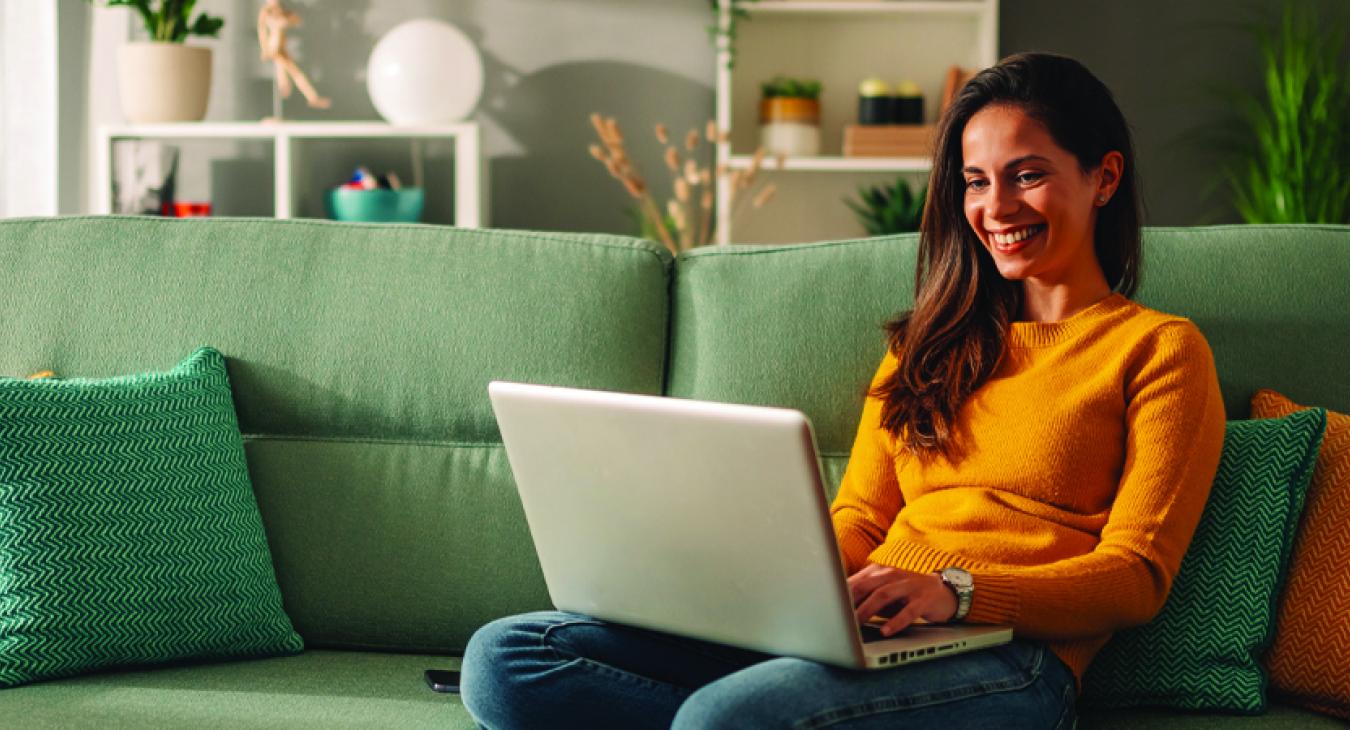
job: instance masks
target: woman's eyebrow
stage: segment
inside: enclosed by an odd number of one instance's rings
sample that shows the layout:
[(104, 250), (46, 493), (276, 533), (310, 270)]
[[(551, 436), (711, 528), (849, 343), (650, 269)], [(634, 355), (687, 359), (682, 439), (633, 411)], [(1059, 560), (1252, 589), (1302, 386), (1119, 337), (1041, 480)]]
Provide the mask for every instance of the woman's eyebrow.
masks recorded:
[[(1034, 160), (1049, 164), (1052, 161), (1042, 156), (1041, 155), (1027, 155), (1010, 160), (1004, 167), (1005, 170), (1013, 168), (1025, 162)], [(963, 168), (963, 173), (983, 173), (982, 169), (976, 166), (967, 166)]]

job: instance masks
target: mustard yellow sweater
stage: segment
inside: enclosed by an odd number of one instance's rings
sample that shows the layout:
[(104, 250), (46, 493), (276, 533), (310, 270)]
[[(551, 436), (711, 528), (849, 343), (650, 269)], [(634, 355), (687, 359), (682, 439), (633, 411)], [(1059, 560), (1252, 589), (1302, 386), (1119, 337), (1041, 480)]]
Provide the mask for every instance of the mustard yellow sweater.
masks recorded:
[[(1149, 309), (1114, 293), (1065, 320), (1051, 323), (1014, 322), (999, 370), (959, 410), (955, 426), (965, 452), (956, 465), (938, 457), (925, 463), (896, 450), (896, 441), (880, 424), (881, 400), (867, 397), (846, 471), (830, 512), (849, 574), (871, 562), (923, 573), (956, 564), (972, 573), (976, 590), (966, 622), (1011, 625), (1018, 636), (1040, 639), (1081, 678), (1090, 661), (1116, 630), (1149, 621), (1162, 606), (1204, 507), (1219, 462), (1225, 430), (1225, 413), (1210, 348), (1191, 321)], [(893, 353), (886, 354), (872, 382), (874, 386), (898, 367)]]

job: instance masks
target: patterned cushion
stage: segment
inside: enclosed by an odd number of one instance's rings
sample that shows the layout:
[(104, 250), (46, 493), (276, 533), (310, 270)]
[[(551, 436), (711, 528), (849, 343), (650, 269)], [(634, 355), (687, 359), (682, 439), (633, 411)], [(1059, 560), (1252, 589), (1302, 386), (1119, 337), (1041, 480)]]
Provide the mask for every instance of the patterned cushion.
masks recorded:
[(0, 620), (0, 688), (102, 668), (193, 658), (255, 657), (300, 652), (303, 644), (284, 611), (258, 509), (250, 484), (224, 359), (218, 351), (202, 346), (171, 371), (100, 379), (0, 379)]
[(1274, 621), (1274, 609), (1325, 425), (1325, 411), (1318, 408), (1271, 420), (1229, 421), (1222, 456), (1208, 502), (1163, 608), (1149, 624), (1119, 632), (1103, 649), (1084, 675), (1083, 704), (1100, 707), (1157, 706), (1201, 710), (1223, 710), (1253, 714), (1265, 711), (1267, 678), (1257, 659), (1270, 642)]
[[(1350, 415), (1328, 412), (1326, 432), (1308, 493), (1308, 505), (1292, 553), (1287, 586), (1280, 602), (1274, 643), (1266, 659), (1272, 690), (1289, 702), (1350, 720), (1350, 620), (1350, 570), (1350, 534), (1345, 526), (1350, 525)], [(1253, 418), (1281, 417), (1304, 409), (1273, 390), (1259, 390), (1251, 402)]]

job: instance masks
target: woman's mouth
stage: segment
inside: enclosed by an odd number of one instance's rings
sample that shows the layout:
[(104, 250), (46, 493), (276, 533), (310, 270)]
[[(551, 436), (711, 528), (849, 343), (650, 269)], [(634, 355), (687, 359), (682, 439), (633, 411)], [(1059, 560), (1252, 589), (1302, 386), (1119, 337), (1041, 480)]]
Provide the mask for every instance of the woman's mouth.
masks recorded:
[(1021, 228), (1007, 234), (991, 233), (989, 237), (996, 251), (1005, 254), (1011, 254), (1019, 251), (1037, 240), (1044, 232), (1047, 226), (1042, 223)]

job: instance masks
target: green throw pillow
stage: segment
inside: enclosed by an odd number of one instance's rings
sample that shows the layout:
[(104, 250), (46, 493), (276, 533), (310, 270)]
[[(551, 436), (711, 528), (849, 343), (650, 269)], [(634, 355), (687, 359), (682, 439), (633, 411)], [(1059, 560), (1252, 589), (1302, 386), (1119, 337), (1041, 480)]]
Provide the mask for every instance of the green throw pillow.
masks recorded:
[(1083, 680), (1083, 704), (1100, 707), (1162, 706), (1196, 710), (1218, 710), (1254, 714), (1265, 711), (1267, 678), (1258, 658), (1272, 640), (1278, 598), (1325, 425), (1325, 409), (1310, 409), (1283, 418), (1228, 422), (1220, 464), (1209, 499), (1163, 609), (1149, 624), (1117, 633), (1091, 664)]
[(250, 483), (223, 355), (202, 346), (171, 371), (101, 379), (31, 380), (0, 378), (0, 688), (107, 668), (187, 659), (243, 658), (298, 653), (304, 646), (285, 613), (259, 511)]

